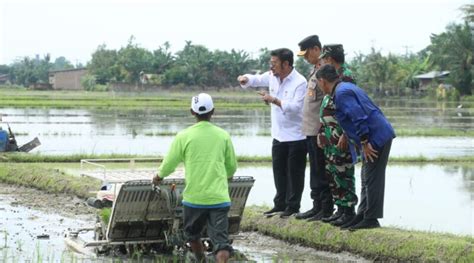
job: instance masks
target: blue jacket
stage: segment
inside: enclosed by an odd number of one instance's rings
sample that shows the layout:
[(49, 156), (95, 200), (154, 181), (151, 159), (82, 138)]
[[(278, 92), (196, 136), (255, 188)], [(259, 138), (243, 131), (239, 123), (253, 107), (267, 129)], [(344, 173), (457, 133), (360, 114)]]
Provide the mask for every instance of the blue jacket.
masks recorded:
[(389, 141), (395, 138), (395, 133), (393, 128), (380, 109), (374, 104), (363, 90), (354, 84), (347, 82), (341, 82), (335, 86), (333, 93), (336, 109), (336, 118), (342, 128), (349, 138), (350, 143), (349, 145), (352, 157), (353, 163), (356, 163), (358, 154), (356, 147), (361, 150), (361, 140), (367, 138), (373, 147), (378, 151)]

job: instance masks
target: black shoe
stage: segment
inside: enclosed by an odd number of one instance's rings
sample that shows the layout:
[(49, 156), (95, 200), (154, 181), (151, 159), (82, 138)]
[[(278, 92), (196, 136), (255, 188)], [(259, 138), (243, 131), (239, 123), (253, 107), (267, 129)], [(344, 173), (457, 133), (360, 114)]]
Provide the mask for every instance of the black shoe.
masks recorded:
[(328, 217), (332, 215), (332, 211), (326, 211), (323, 210), (319, 211), (316, 215), (312, 217), (307, 219), (307, 221), (319, 221), (326, 217)]
[(267, 216), (273, 215), (279, 212), (282, 212), (286, 210), (283, 208), (279, 208), (275, 207), (270, 210), (268, 211), (265, 211), (263, 214)]
[(331, 225), (336, 226), (341, 226), (351, 221), (355, 216), (355, 211), (354, 207), (344, 207), (343, 210), (344, 211), (341, 217), (338, 218), (338, 219), (331, 222), (330, 223)]
[(347, 229), (357, 224), (363, 220), (363, 215), (361, 214), (356, 214), (353, 219), (345, 224), (341, 225), (340, 226), (341, 229)]
[(377, 219), (363, 219), (362, 221), (355, 225), (350, 227), (349, 230), (349, 231), (353, 231), (361, 229), (369, 229), (381, 227)]
[(343, 225), (348, 223), (348, 222), (352, 221), (355, 216), (356, 215), (351, 215), (343, 214), (341, 217), (334, 221), (330, 222), (331, 225), (339, 227)]
[(311, 209), (305, 212), (296, 214), (295, 217), (295, 218), (299, 220), (303, 219), (307, 219), (316, 215), (318, 211), (314, 208)]
[(280, 218), (285, 218), (290, 217), (290, 216), (299, 212), (298, 210), (294, 209), (286, 208), (288, 209), (286, 209), (280, 214)]
[(344, 212), (344, 208), (340, 206), (338, 206), (337, 212), (331, 215), (332, 216), (322, 218), (321, 221), (327, 223), (331, 222), (336, 220), (342, 216)]

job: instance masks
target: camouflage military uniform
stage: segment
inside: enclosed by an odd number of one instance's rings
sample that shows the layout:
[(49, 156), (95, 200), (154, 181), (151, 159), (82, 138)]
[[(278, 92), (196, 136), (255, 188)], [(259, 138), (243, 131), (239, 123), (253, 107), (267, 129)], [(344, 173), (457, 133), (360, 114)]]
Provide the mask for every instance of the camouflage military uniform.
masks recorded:
[[(320, 111), (320, 115), (321, 127), (317, 138), (318, 144), (322, 146), (324, 150), (326, 175), (328, 176), (329, 184), (336, 205), (344, 207), (353, 207), (357, 204), (358, 200), (355, 190), (355, 185), (354, 166), (352, 163), (352, 158), (349, 150), (343, 151), (339, 150), (337, 147), (338, 142), (343, 133), (342, 129), (339, 125), (335, 117), (335, 107), (332, 95), (326, 95), (323, 99)], [(350, 71), (348, 71), (344, 64), (340, 71), (342, 81), (354, 82)]]
[(345, 64), (342, 64), (340, 70), (339, 68), (338, 72), (340, 76), (342, 81), (345, 82), (350, 82), (356, 84), (356, 82), (353, 75), (351, 70), (348, 69), (347, 64), (343, 63)]

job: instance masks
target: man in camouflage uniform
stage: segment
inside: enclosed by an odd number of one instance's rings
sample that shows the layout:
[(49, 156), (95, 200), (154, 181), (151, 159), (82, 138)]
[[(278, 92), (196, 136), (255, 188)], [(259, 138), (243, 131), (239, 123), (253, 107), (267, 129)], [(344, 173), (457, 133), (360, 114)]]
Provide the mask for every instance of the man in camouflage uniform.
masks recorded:
[[(324, 149), (326, 175), (328, 176), (329, 184), (334, 201), (338, 208), (337, 212), (332, 215), (322, 219), (323, 222), (328, 222), (336, 226), (340, 226), (352, 220), (355, 215), (355, 206), (358, 200), (355, 190), (355, 184), (354, 167), (351, 154), (345, 142), (345, 137), (344, 132), (338, 123), (335, 117), (336, 110), (333, 99), (333, 94), (326, 94), (322, 102), (320, 110), (320, 115), (321, 127), (318, 134), (317, 140), (318, 146)], [(342, 44), (324, 45), (321, 56), (323, 60), (323, 64), (332, 64), (337, 70), (341, 81), (355, 83), (351, 72), (344, 63), (344, 52)]]

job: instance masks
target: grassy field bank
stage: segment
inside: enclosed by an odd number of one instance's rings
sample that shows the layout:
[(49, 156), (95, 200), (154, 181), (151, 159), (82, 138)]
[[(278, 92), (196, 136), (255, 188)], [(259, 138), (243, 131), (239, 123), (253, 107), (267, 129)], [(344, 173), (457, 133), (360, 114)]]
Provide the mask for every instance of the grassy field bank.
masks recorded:
[[(213, 90), (200, 90), (192, 91), (170, 90), (164, 90), (149, 92), (92, 92), (80, 90), (54, 90), (41, 91), (35, 90), (29, 90), (22, 88), (12, 88), (8, 86), (0, 85), (0, 102), (2, 107), (29, 108), (128, 108), (169, 107), (189, 107), (189, 101), (191, 97), (199, 93), (204, 92), (209, 93), (214, 99), (216, 104), (216, 108), (228, 107), (233, 108), (269, 108), (260, 99), (255, 90), (251, 89), (228, 89), (219, 91)], [(424, 99), (388, 98), (381, 98), (382, 100), (397, 102), (403, 100), (416, 104), (425, 103), (430, 103), (439, 104), (440, 102), (435, 100), (431, 101)], [(468, 112), (473, 113), (474, 101), (465, 99), (462, 103), (462, 108)], [(442, 102), (445, 107), (456, 108), (459, 102), (453, 101)], [(396, 102), (393, 107), (399, 107)]]
[(0, 182), (34, 188), (50, 193), (62, 193), (74, 195), (83, 198), (92, 196), (91, 191), (97, 191), (101, 185), (101, 181), (91, 178), (74, 176), (67, 174), (60, 169), (50, 168), (45, 168), (38, 164), (30, 164), (25, 166), (24, 164), (10, 164), (0, 163)]
[[(133, 109), (140, 108), (189, 108), (190, 97), (204, 91), (179, 91), (172, 92), (168, 91), (164, 91), (149, 93), (107, 92), (66, 91), (36, 91), (20, 89), (4, 89), (0, 88), (0, 104), (3, 107), (28, 108), (60, 108), (64, 109), (79, 108), (96, 108), (100, 109), (107, 108)], [(238, 92), (229, 91), (223, 92), (211, 91), (207, 91), (214, 99), (216, 108), (264, 108), (268, 106), (261, 102), (254, 91), (239, 90)]]
[[(96, 155), (92, 154), (56, 155), (29, 154), (21, 153), (0, 153), (0, 163), (68, 163), (66, 162), (74, 163), (74, 162), (78, 163), (83, 159), (117, 159), (124, 158), (128, 159), (133, 158), (156, 158), (161, 161), (162, 156), (145, 156), (122, 154), (100, 154)], [(459, 157), (446, 156), (431, 158), (420, 156), (410, 157), (390, 157), (389, 162), (392, 163), (474, 163), (474, 156), (457, 156)], [(242, 163), (258, 163), (271, 162), (271, 156), (237, 156), (238, 161)]]
[[(266, 218), (261, 215), (265, 207), (248, 207), (245, 212), (241, 227), (245, 231), (255, 231), (291, 242), (301, 244), (323, 250), (335, 252), (346, 251), (379, 261), (393, 260), (397, 261), (434, 262), (474, 262), (474, 238), (469, 237), (418, 231), (410, 231), (386, 227), (373, 230), (363, 230), (354, 232), (342, 231), (328, 224), (317, 222), (298, 221), (294, 219)], [(100, 182), (93, 179), (69, 175), (57, 169), (45, 168), (36, 164), (8, 164), (2, 163), (0, 167), (0, 182), (37, 188), (50, 193), (65, 193), (84, 198), (90, 195), (90, 190), (96, 190)]]
[[(474, 137), (474, 130), (458, 129), (432, 128), (414, 128), (410, 129), (406, 128), (399, 128), (401, 129), (395, 127), (397, 137)], [(74, 133), (68, 132), (50, 132), (34, 133), (30, 134), (29, 132), (17, 132), (13, 133), (17, 136), (19, 135), (24, 136), (41, 136), (39, 137), (48, 136), (80, 136), (85, 134), (78, 132)], [(140, 135), (150, 137), (164, 137), (169, 136), (174, 137), (180, 131), (169, 130), (171, 131), (161, 131), (155, 132), (149, 131), (142, 133), (137, 132), (133, 133), (136, 136)], [(236, 137), (248, 135), (244, 132), (240, 131), (236, 131), (230, 130), (229, 133), (232, 137)], [(258, 132), (255, 136), (263, 136), (270, 137), (272, 132), (268, 131), (264, 131), (262, 132)]]
[[(48, 108), (71, 109), (119, 109), (122, 111), (133, 111), (139, 109), (172, 109), (180, 110), (189, 108), (189, 101), (192, 96), (203, 91), (162, 91), (138, 93), (122, 92), (98, 92), (76, 91), (40, 91), (28, 90), (20, 88), (14, 89), (5, 87), (0, 85), (0, 105), (5, 108), (7, 107), (18, 108)], [(238, 90), (214, 91), (204, 91), (209, 93), (213, 96), (216, 108), (229, 110), (248, 109), (268, 110), (268, 106), (261, 102), (259, 97), (254, 90), (250, 90), (236, 89)], [(397, 135), (402, 137), (413, 136), (427, 136), (434, 137), (458, 136), (474, 137), (474, 130), (470, 129), (459, 129), (428, 127), (396, 127), (397, 123), (394, 123)], [(144, 136), (171, 136), (175, 135), (177, 131), (171, 131), (151, 132), (147, 132)], [(474, 114), (474, 105), (470, 102), (465, 102), (463, 108), (469, 114)], [(258, 134), (260, 136), (270, 136), (269, 130)], [(457, 103), (451, 102), (450, 108), (455, 108)], [(387, 116), (391, 117), (390, 112), (386, 112)], [(242, 134), (231, 134), (237, 136)], [(408, 113), (402, 113), (403, 116)], [(399, 116), (400, 112), (395, 115)]]
[(379, 261), (424, 262), (474, 262), (474, 238), (457, 236), (449, 234), (430, 233), (419, 231), (410, 231), (384, 227), (379, 229), (363, 230), (353, 232), (340, 230), (339, 228), (320, 222), (309, 222), (293, 219), (281, 219), (277, 217), (267, 218), (261, 215), (266, 208), (258, 207), (249, 207), (245, 211), (242, 227), (243, 231), (254, 231), (290, 242), (301, 244), (323, 250), (335, 252), (346, 251)]

